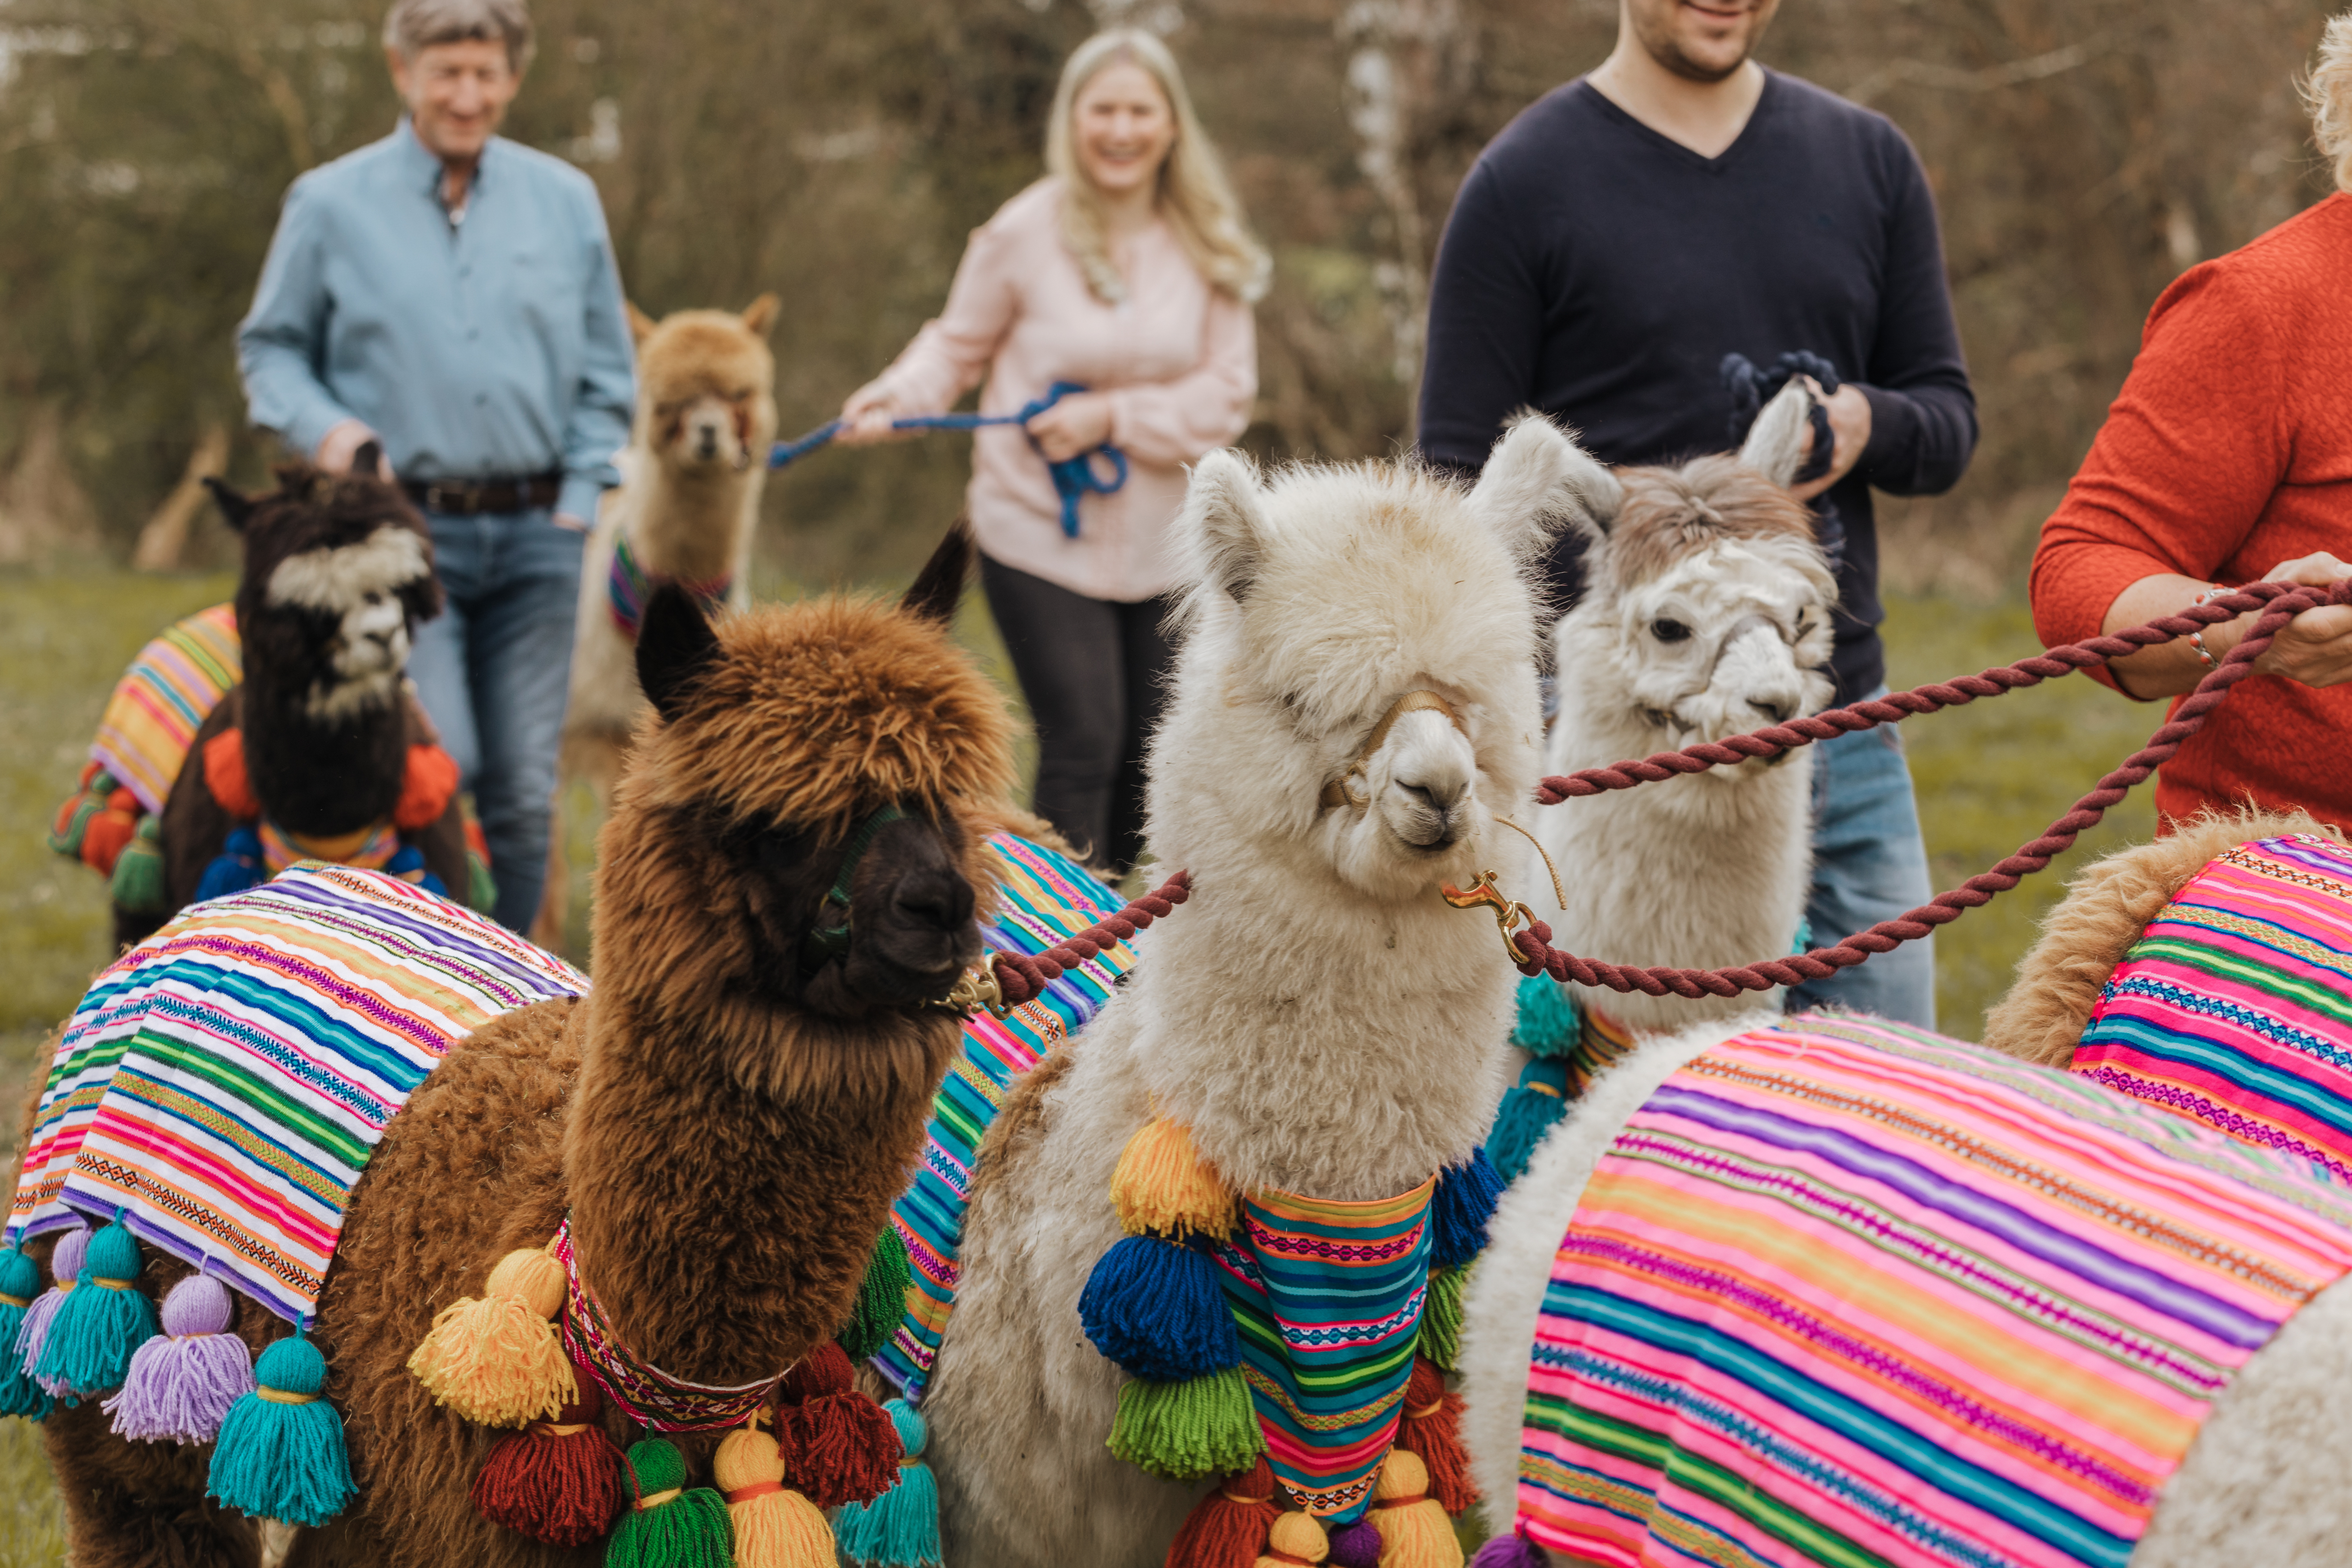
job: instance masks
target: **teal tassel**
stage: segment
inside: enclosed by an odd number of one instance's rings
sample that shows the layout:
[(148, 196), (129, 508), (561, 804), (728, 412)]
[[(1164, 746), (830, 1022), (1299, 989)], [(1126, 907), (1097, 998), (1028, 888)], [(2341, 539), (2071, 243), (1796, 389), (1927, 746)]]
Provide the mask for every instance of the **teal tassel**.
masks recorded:
[(121, 1385), (135, 1351), (160, 1331), (153, 1305), (136, 1287), (142, 1265), (137, 1239), (122, 1222), (123, 1211), (118, 1208), (114, 1222), (97, 1231), (90, 1241), (73, 1291), (63, 1301), (44, 1342), (34, 1375), (68, 1385), (78, 1394), (89, 1394)]
[(1580, 1006), (1566, 986), (1544, 975), (1523, 978), (1517, 987), (1517, 1016), (1509, 1042), (1539, 1058), (1565, 1056), (1578, 1044), (1581, 1024)]
[(1517, 1085), (1505, 1094), (1486, 1142), (1496, 1170), (1507, 1183), (1517, 1180), (1538, 1145), (1565, 1114), (1569, 1075), (1567, 1063), (1559, 1058), (1536, 1058), (1522, 1069)]
[(870, 1504), (849, 1503), (841, 1510), (835, 1521), (835, 1539), (844, 1557), (870, 1568), (942, 1568), (937, 1487), (928, 1465), (916, 1461), (928, 1438), (923, 1418), (902, 1399), (892, 1399), (883, 1406), (898, 1430), (905, 1458), (897, 1484)]
[(37, 1422), (46, 1418), (55, 1401), (32, 1382), (14, 1348), (28, 1306), (41, 1289), (39, 1268), (19, 1245), (13, 1244), (0, 1253), (0, 1415), (21, 1415)]
[(907, 1292), (911, 1282), (911, 1264), (905, 1244), (894, 1226), (885, 1226), (873, 1251), (848, 1322), (840, 1331), (835, 1339), (855, 1364), (871, 1358), (889, 1343), (905, 1315)]
[[(664, 1438), (646, 1438), (633, 1445), (625, 1456), (635, 1500), (606, 1544), (605, 1568), (730, 1568), (735, 1550), (732, 1521), (719, 1492), (706, 1488), (686, 1489), (687, 1471), (683, 1456), (674, 1444)], [(671, 1492), (667, 1500), (647, 1507), (646, 1499)]]
[(211, 1465), (207, 1496), (239, 1512), (315, 1528), (330, 1522), (356, 1496), (341, 1418), (321, 1394), (328, 1370), (320, 1353), (299, 1328), (294, 1335), (268, 1345), (254, 1366), (257, 1391), (239, 1397), (221, 1425)]

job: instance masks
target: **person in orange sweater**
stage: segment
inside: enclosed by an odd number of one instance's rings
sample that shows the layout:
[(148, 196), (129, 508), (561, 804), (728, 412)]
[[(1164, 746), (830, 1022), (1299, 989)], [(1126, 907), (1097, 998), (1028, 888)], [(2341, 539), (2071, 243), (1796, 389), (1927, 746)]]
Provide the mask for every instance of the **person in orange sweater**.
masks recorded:
[[(2139, 355), (2062, 506), (2044, 525), (2032, 570), (2030, 592), (2038, 633), (2048, 646), (2074, 642), (2174, 614), (2221, 589), (2263, 579), (2323, 585), (2352, 575), (2352, 12), (2329, 23), (2310, 89), (2317, 144), (2334, 162), (2337, 192), (2237, 251), (2188, 270), (2161, 295), (2148, 318)], [(2204, 808), (2296, 807), (2352, 831), (2352, 608), (2321, 607), (2294, 617), (2221, 706), (2158, 773), (2156, 795), (2162, 832)], [(2242, 640), (2258, 617), (2252, 612), (2190, 638), (2150, 647), (2092, 674), (2139, 700), (2182, 696)]]

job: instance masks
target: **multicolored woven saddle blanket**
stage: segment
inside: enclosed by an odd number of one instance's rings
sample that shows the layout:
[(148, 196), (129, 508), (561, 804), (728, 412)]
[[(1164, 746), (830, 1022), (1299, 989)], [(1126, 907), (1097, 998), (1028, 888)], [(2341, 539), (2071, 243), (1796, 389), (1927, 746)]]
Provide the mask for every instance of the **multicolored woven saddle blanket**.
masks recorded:
[(120, 1206), (141, 1240), (234, 1283), (281, 1316), (304, 1322), (315, 1310), (353, 1187), (391, 1119), (451, 1047), (500, 1014), (550, 997), (583, 994), (588, 982), (571, 966), (471, 911), (387, 874), (306, 862), (251, 889), (196, 905), (101, 972), (66, 1026), (49, 1072), (7, 1226), (12, 1239), (111, 1215)]
[[(1045, 994), (1001, 1020), (978, 1013), (965, 1024), (962, 1049), (937, 1095), (919, 1168), (908, 1190), (893, 1208), (892, 1225), (907, 1246), (913, 1268), (905, 1314), (893, 1340), (871, 1363), (911, 1404), (921, 1401), (954, 1300), (963, 1216), (979, 1145), (1017, 1079), (1095, 1016), (1135, 959), (1132, 945), (1121, 942), (1049, 984)], [(1123, 908), (1125, 900), (1067, 857), (1022, 839), (1001, 834), (991, 840), (1006, 868), (999, 914), (982, 932), (992, 950), (1037, 953)]]
[(1808, 1016), (1734, 1038), (1673, 1075), (1633, 1117), (1598, 1165), (1555, 1258), (1533, 1345), (1521, 1454), (1517, 1526), (1533, 1540), (1583, 1562), (1612, 1564), (1894, 1565), (1897, 1568), (2123, 1567), (2215, 1397), (2285, 1321), (2352, 1267), (2352, 1200), (2305, 1163), (2249, 1147), (2065, 1073), (2026, 1067), (1959, 1043), (1877, 1022)]
[(89, 756), (121, 786), (129, 789), (149, 814), (160, 814), (200, 726), (229, 689), (241, 680), (242, 653), (232, 605), (209, 607), (173, 625), (142, 648), (116, 687), (101, 716)]
[(2100, 1084), (2255, 1145), (2311, 1160), (2340, 1181), (2352, 1183), (2352, 851), (2315, 836), (2297, 835), (2236, 846), (2210, 862), (2158, 912), (2111, 977), (2077, 1047), (2072, 1068)]

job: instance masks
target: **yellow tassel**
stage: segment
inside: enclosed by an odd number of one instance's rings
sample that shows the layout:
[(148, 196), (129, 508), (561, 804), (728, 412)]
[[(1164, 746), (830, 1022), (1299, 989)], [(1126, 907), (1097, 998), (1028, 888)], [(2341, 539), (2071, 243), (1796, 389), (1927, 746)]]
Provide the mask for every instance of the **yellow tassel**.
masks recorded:
[(1128, 1141), (1110, 1184), (1110, 1194), (1125, 1230), (1131, 1235), (1155, 1233), (1173, 1238), (1192, 1230), (1217, 1237), (1230, 1237), (1238, 1221), (1237, 1199), (1212, 1166), (1198, 1156), (1186, 1128), (1165, 1116), (1155, 1118)]
[(483, 1299), (464, 1299), (444, 1309), (406, 1365), (436, 1398), (467, 1421), (493, 1427), (520, 1427), (535, 1420), (555, 1418), (565, 1405), (579, 1402), (579, 1392), (572, 1363), (562, 1349), (552, 1320), (561, 1311), (567, 1289), (562, 1266), (543, 1248), (508, 1253), (491, 1272)]
[(1430, 1480), (1423, 1460), (1407, 1449), (1394, 1448), (1382, 1462), (1370, 1516), (1381, 1538), (1380, 1568), (1462, 1568), (1464, 1558), (1461, 1544), (1441, 1504), (1429, 1495)]
[(805, 1496), (784, 1486), (786, 1468), (777, 1440), (766, 1431), (747, 1427), (736, 1430), (722, 1441), (713, 1459), (713, 1477), (726, 1501), (734, 1533), (734, 1568), (834, 1568), (835, 1560), (834, 1534), (823, 1512)]
[(1326, 1561), (1329, 1551), (1328, 1538), (1318, 1520), (1302, 1510), (1280, 1513), (1270, 1528), (1266, 1552), (1256, 1559), (1254, 1568), (1310, 1568)]

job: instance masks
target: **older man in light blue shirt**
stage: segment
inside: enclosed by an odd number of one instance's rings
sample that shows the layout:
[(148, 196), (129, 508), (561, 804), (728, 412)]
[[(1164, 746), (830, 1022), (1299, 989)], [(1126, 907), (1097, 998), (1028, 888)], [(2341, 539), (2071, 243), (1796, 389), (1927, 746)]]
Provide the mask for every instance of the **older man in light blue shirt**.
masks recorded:
[(565, 163), (492, 134), (528, 63), (530, 26), (522, 0), (398, 0), (384, 24), (388, 60), (409, 112), (392, 135), (300, 177), (289, 193), (252, 308), (237, 337), (251, 418), (326, 468), (343, 470), (368, 439), (426, 513), (449, 609), (422, 629), (409, 666), (425, 704), (473, 791), (499, 887), (498, 919), (528, 931), (541, 899), (584, 531), (603, 489), (619, 481), (612, 458), (627, 439), (634, 395), (631, 338), (599, 198), (591, 180)]

